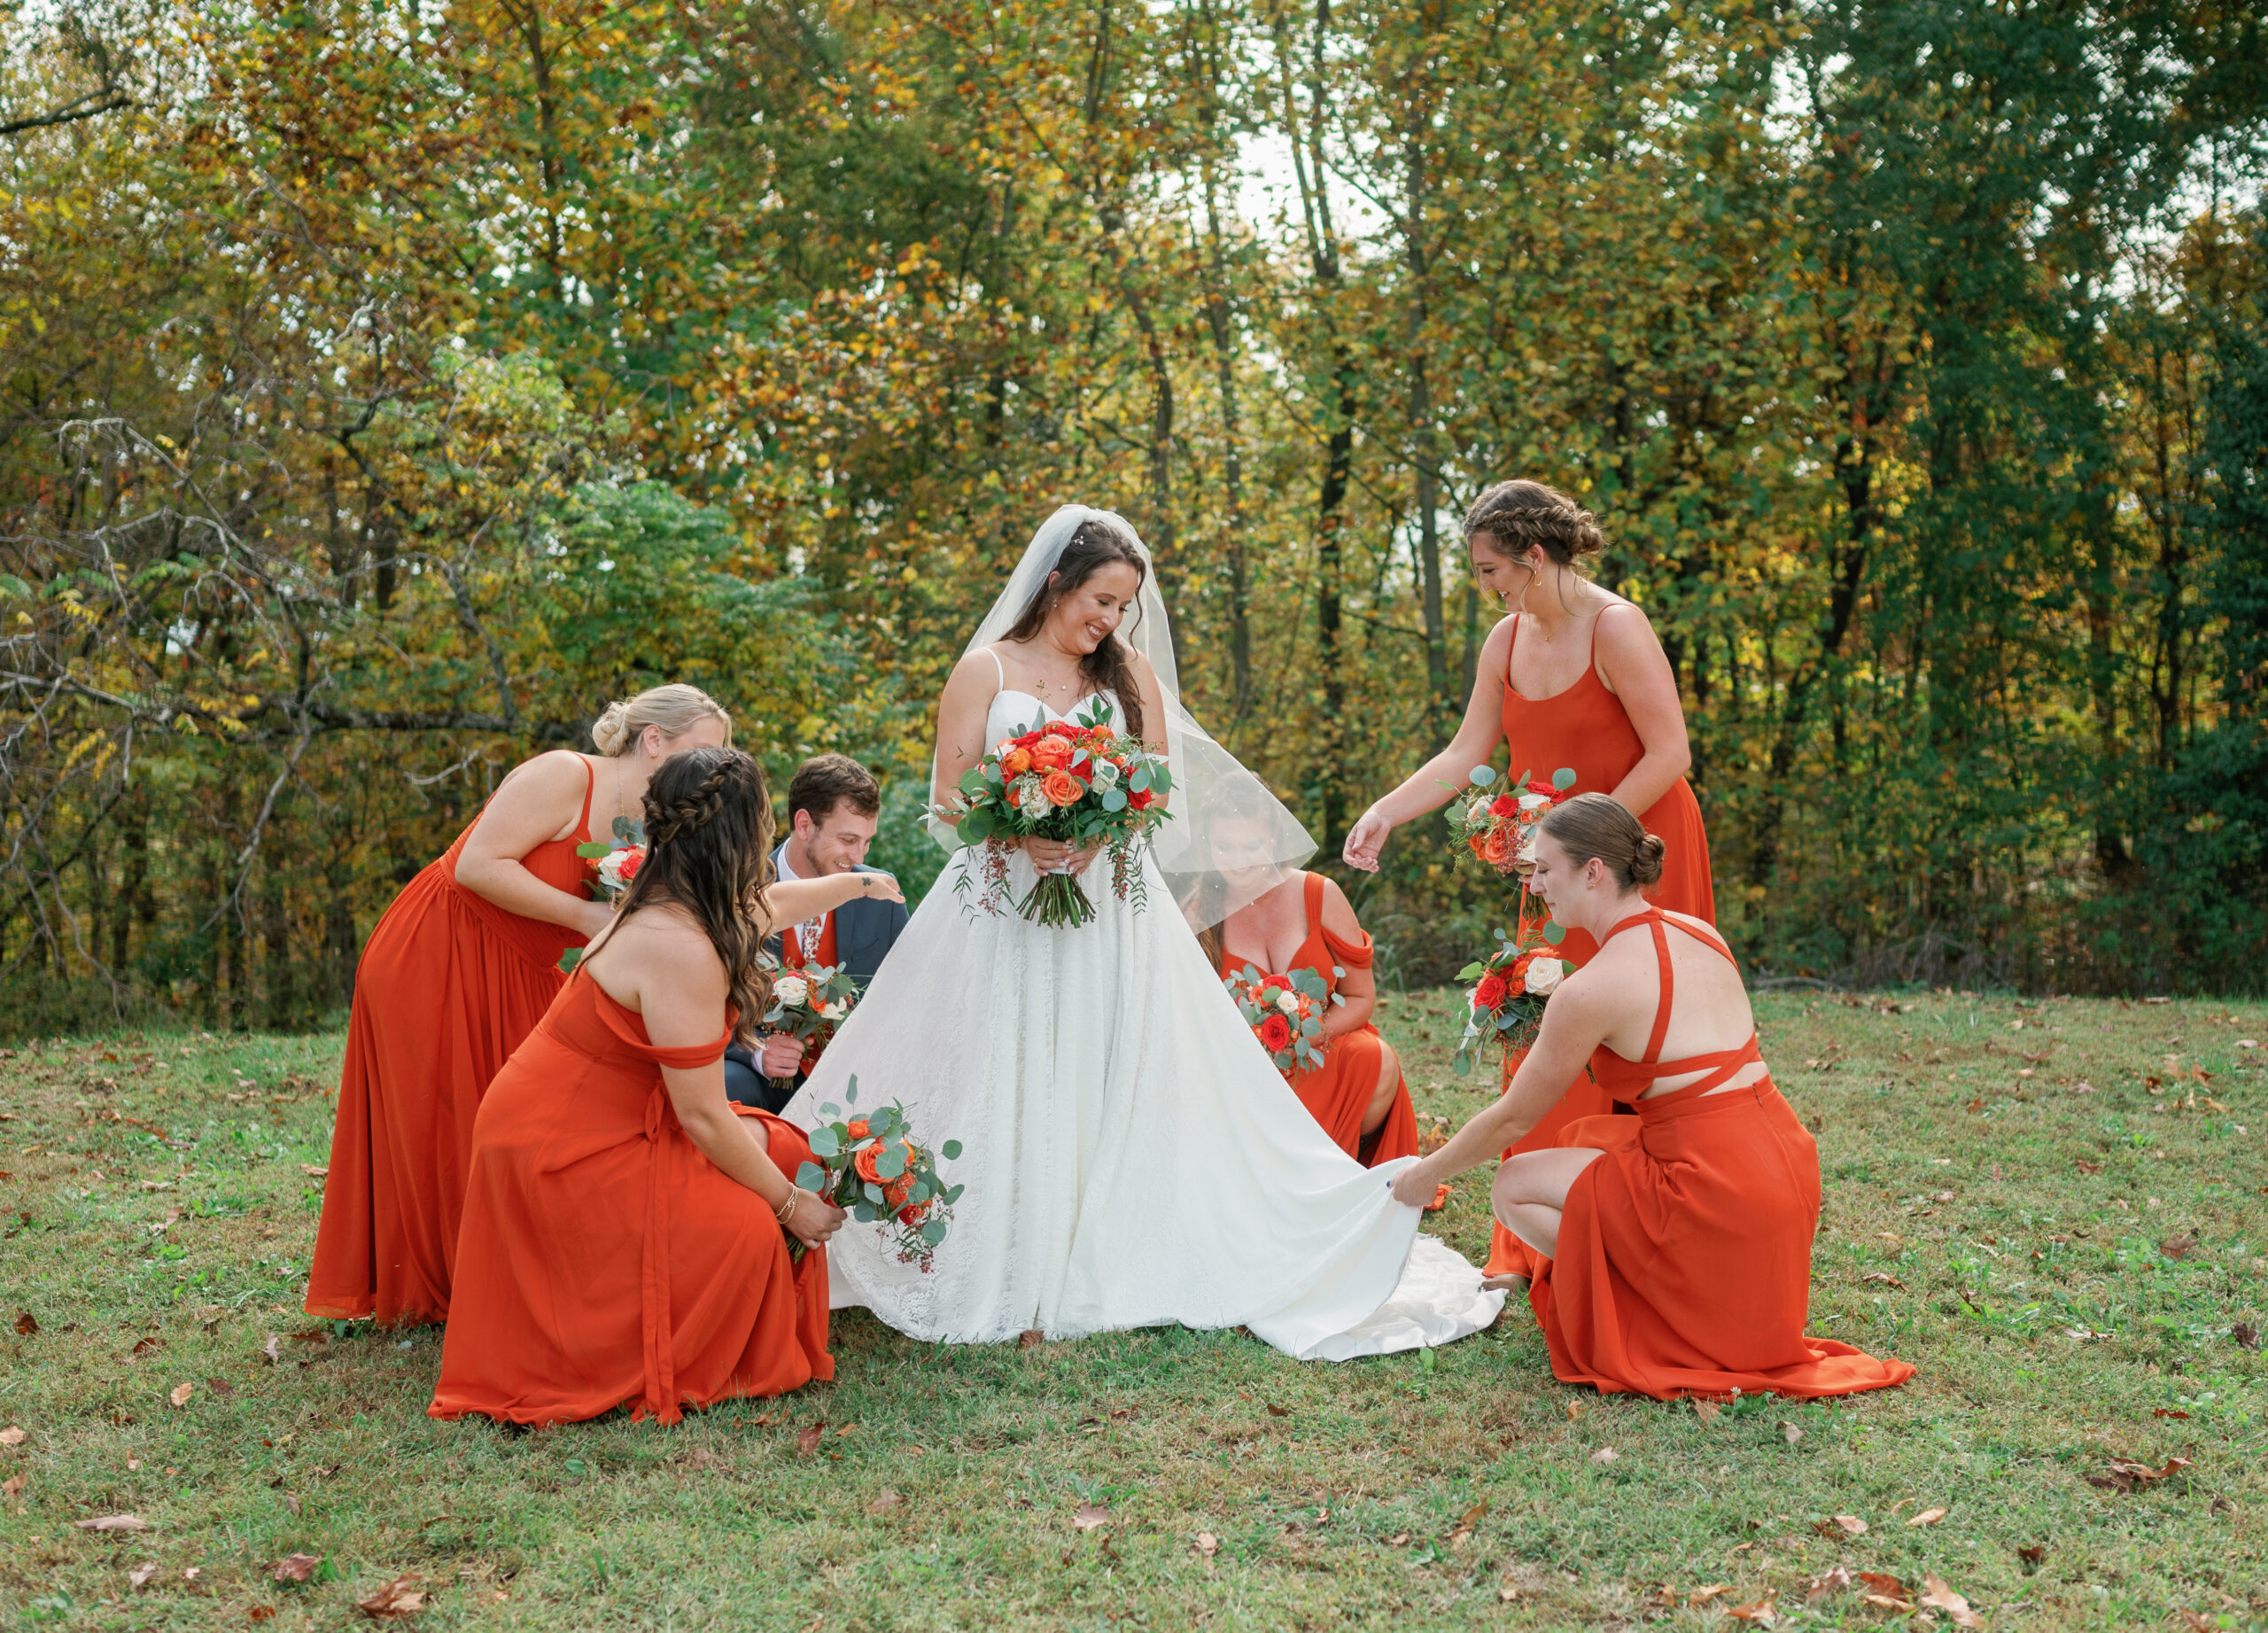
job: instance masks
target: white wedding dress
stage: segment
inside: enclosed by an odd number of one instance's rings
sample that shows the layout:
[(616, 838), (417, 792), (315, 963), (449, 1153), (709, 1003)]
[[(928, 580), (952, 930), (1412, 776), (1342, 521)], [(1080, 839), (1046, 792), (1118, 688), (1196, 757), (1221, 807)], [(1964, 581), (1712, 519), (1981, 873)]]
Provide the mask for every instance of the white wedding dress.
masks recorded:
[[(1112, 894), (1107, 858), (1083, 879), (1099, 916), (1079, 929), (1040, 929), (1009, 906), (990, 917), (956, 889), (969, 864), (961, 851), (931, 889), (785, 1117), (808, 1130), (856, 1077), (859, 1111), (899, 1100), (925, 1145), (959, 1139), (964, 1154), (942, 1170), (967, 1187), (929, 1272), (898, 1263), (876, 1226), (848, 1222), (828, 1247), (833, 1305), (866, 1307), (894, 1328), (925, 1341), (1000, 1342), (1035, 1328), (1055, 1339), (1172, 1322), (1204, 1329), (1240, 1326), (1299, 1359), (1335, 1359), (1442, 1344), (1487, 1326), (1503, 1303), (1467, 1260), (1418, 1230), (1421, 1211), (1392, 1200), (1387, 1184), (1402, 1162), (1368, 1170), (1343, 1153), (1300, 1103), (1237, 1012), (1150, 859), (1147, 906), (1138, 911)], [(988, 743), (1029, 728), (1045, 705), (1004, 689), (990, 708)], [(1029, 863), (1016, 854), (1010, 882), (1019, 897), (1034, 883)]]

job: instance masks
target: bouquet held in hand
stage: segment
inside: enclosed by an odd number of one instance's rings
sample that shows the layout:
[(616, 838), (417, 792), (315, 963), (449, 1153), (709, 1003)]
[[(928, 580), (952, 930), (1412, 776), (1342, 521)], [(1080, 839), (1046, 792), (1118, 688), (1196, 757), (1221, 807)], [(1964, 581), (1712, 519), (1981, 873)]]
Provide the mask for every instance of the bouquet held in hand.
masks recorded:
[[(965, 890), (982, 875), (977, 905), (990, 915), (1010, 898), (1007, 863), (1015, 841), (1027, 836), (1064, 842), (1081, 849), (1099, 845), (1110, 855), (1113, 890), (1120, 899), (1144, 905), (1138, 847), (1169, 815), (1162, 804), (1172, 785), (1166, 758), (1111, 726), (1108, 703), (1097, 697), (1075, 719), (1053, 721), (1002, 742), (962, 777), (951, 804), (940, 811), (966, 844), (983, 847), (981, 862), (964, 874), (956, 889)], [(1074, 874), (1043, 875), (1016, 906), (1026, 920), (1048, 927), (1084, 925), (1095, 917), (1095, 908)]]
[[(1298, 1071), (1315, 1069), (1324, 1065), (1329, 1041), (1323, 1037), (1323, 1018), (1329, 1007), (1346, 1001), (1329, 989), (1318, 971), (1304, 968), (1282, 975), (1263, 975), (1250, 963), (1224, 978), (1224, 986), (1270, 1058), (1287, 1081)], [(1334, 966), (1334, 976), (1343, 977), (1345, 970)]]
[[(851, 1115), (832, 1103), (819, 1107), (819, 1116), (830, 1119), (811, 1131), (808, 1141), (815, 1161), (802, 1165), (796, 1177), (796, 1185), (850, 1212), (858, 1222), (877, 1224), (903, 1264), (917, 1264), (925, 1273), (932, 1270), (934, 1250), (946, 1237), (951, 1209), (964, 1192), (961, 1185), (947, 1186), (938, 1173), (934, 1155), (913, 1138), (903, 1108), (896, 1102), (867, 1115)], [(936, 1154), (951, 1161), (962, 1154), (959, 1141), (947, 1139)], [(845, 1104), (855, 1108), (858, 1080), (853, 1076), (844, 1089)], [(791, 1253), (801, 1245), (790, 1240)]]
[(1508, 790), (1491, 791), (1496, 776), (1493, 767), (1483, 764), (1471, 771), (1468, 789), (1458, 790), (1445, 816), (1464, 851), (1503, 876), (1525, 875), (1534, 865), (1534, 846), (1541, 820), (1550, 810), (1572, 796), (1578, 777), (1572, 768), (1561, 768), (1548, 781), (1532, 781), (1525, 771)]
[[(648, 853), (642, 822), (628, 816), (618, 816), (614, 820), (612, 842), (591, 841), (578, 844), (575, 854), (587, 861), (592, 875), (589, 884), (591, 899), (618, 905), (627, 892)], [(580, 960), (583, 949), (576, 947), (564, 951), (557, 966), (563, 971), (571, 971)]]
[(856, 1002), (858, 991), (846, 964), (783, 968), (776, 959), (766, 953), (759, 956), (759, 963), (772, 977), (771, 1002), (759, 1023), (765, 1032), (793, 1036), (805, 1044), (802, 1067), (809, 1071)]
[(1549, 998), (1573, 967), (1557, 955), (1555, 945), (1564, 934), (1556, 924), (1545, 924), (1535, 937), (1545, 945), (1529, 945), (1526, 937), (1495, 931), (1499, 945), (1490, 955), (1463, 968), (1458, 978), (1473, 984), (1469, 992), (1467, 1023), (1452, 1063), (1457, 1075), (1469, 1074), (1484, 1039), (1495, 1038), (1507, 1055), (1526, 1048), (1537, 1034)]

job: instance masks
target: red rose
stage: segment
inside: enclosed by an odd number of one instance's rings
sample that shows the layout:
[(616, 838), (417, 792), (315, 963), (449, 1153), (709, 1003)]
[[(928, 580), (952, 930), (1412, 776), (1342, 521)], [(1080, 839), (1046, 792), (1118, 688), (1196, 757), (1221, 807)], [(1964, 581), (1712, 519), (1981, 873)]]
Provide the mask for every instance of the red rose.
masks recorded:
[(1474, 991), (1474, 1002), (1476, 1008), (1495, 1009), (1502, 1004), (1507, 995), (1508, 988), (1506, 981), (1502, 977), (1492, 974), (1483, 977)]
[(1268, 1016), (1259, 1028), (1259, 1036), (1264, 1046), (1272, 1054), (1283, 1052), (1292, 1047), (1293, 1037), (1290, 1021), (1279, 1013)]
[(899, 1224), (909, 1228), (918, 1225), (924, 1220), (933, 1203), (926, 1201), (920, 1204), (904, 1208), (896, 1215)]
[(1565, 793), (1550, 782), (1532, 780), (1525, 785), (1526, 791), (1550, 798), (1556, 802), (1565, 798)]
[(1147, 810), (1154, 802), (1156, 796), (1153, 791), (1146, 789), (1129, 792), (1128, 798), (1130, 806), (1136, 811)]
[(1517, 798), (1509, 794), (1497, 796), (1489, 807), (1491, 814), (1499, 818), (1516, 816), (1518, 809)]

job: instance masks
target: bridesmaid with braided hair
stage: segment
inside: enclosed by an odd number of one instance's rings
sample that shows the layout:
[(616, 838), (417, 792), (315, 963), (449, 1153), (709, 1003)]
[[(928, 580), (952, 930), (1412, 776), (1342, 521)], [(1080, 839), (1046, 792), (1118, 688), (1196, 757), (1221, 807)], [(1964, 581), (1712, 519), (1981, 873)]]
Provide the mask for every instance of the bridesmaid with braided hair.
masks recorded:
[[(812, 1155), (803, 1133), (774, 1116), (727, 1100), (722, 1063), (726, 1043), (767, 1007), (768, 983), (758, 957), (772, 930), (860, 898), (898, 899), (889, 875), (859, 871), (774, 884), (771, 875), (772, 806), (760, 766), (739, 750), (706, 747), (672, 758), (655, 774), (642, 800), (649, 851), (611, 923), (597, 936), (540, 1023), (490, 1085), (476, 1122), (456, 1264), (456, 1295), (431, 1416), (542, 1424), (586, 1419), (621, 1406), (666, 1423), (723, 1399), (780, 1394), (831, 1376), (826, 1244), (846, 1216), (789, 1178)], [(790, 1238), (811, 1250), (792, 1259)]]
[[(1346, 841), (1345, 861), (1373, 873), (1391, 829), (1447, 803), (1474, 766), (1491, 762), (1500, 735), (1509, 749), (1509, 774), (1546, 779), (1564, 767), (1576, 772), (1573, 792), (1610, 795), (1664, 842), (1662, 875), (1643, 892), (1653, 906), (1714, 923), (1713, 888), (1705, 827), (1686, 774), (1691, 758), (1676, 677), (1643, 611), (1585, 577), (1583, 564), (1604, 550), (1604, 540), (1593, 515), (1555, 489), (1533, 480), (1510, 480), (1484, 490), (1464, 520), (1468, 558), (1475, 583), (1508, 610), (1482, 648), (1465, 716), (1452, 743), (1358, 819)], [(1591, 1077), (1581, 1075), (1512, 1150), (1523, 1152), (1553, 1146), (1569, 1121), (1614, 1111), (1616, 1103)], [(1499, 1225), (1487, 1268), (1491, 1279), (1534, 1275), (1537, 1256)], [(1558, 952), (1579, 968), (1598, 950), (1588, 932), (1570, 927)], [(1511, 1085), (1517, 1060), (1506, 1061), (1504, 1085)]]

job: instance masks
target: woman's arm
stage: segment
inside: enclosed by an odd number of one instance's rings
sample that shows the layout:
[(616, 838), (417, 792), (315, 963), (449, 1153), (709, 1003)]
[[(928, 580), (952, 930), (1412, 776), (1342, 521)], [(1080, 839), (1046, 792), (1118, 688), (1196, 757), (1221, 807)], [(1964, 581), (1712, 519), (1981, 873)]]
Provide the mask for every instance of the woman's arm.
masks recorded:
[(1502, 677), (1510, 655), (1510, 618), (1491, 630), (1476, 664), (1474, 685), (1460, 727), (1449, 743), (1396, 788), (1372, 805), (1350, 829), (1342, 855), (1348, 865), (1372, 872), (1379, 871), (1380, 850), (1393, 828), (1444, 805), (1465, 785), (1473, 767), (1492, 762), (1503, 732)]
[(575, 929), (587, 937), (597, 933), (612, 917), (609, 904), (572, 896), (538, 879), (525, 867), (521, 859), (568, 828), (580, 809), (587, 785), (587, 766), (581, 756), (565, 750), (541, 754), (509, 773), (481, 813), (457, 858), (455, 882), (479, 897), (518, 915)]
[[(1348, 967), (1337, 984), (1337, 993), (1345, 1002), (1328, 1007), (1322, 1030), (1325, 1040), (1334, 1039), (1365, 1024), (1375, 1012), (1376, 989), (1372, 968)], [(1342, 941), (1359, 941), (1363, 932), (1350, 903), (1335, 882), (1325, 880), (1322, 914), (1324, 928)]]
[(1396, 1199), (1418, 1207), (1431, 1202), (1440, 1184), (1468, 1170), (1499, 1159), (1504, 1149), (1527, 1133), (1555, 1105), (1585, 1067), (1611, 1025), (1612, 1004), (1603, 990), (1587, 986), (1581, 972), (1565, 981), (1549, 1002), (1539, 1033), (1504, 1093), (1473, 1116), (1443, 1147), (1399, 1175), (1392, 1186)]
[(936, 777), (931, 799), (942, 820), (957, 826), (957, 819), (946, 814), (962, 775), (980, 764), (989, 746), (985, 741), (985, 727), (990, 704), (999, 688), (997, 660), (982, 649), (967, 653), (951, 672), (939, 702)]
[(850, 900), (869, 898), (903, 903), (903, 892), (895, 876), (881, 872), (852, 871), (811, 880), (780, 881), (765, 888), (765, 895), (770, 912), (763, 928), (767, 936), (782, 924), (791, 924), (827, 913)]
[[(770, 1159), (759, 1124), (735, 1114), (726, 1096), (721, 1058), (697, 1069), (661, 1068), (662, 1079), (680, 1123), (694, 1144), (724, 1173), (757, 1194), (776, 1214), (795, 1197), (784, 1225), (808, 1245), (819, 1246), (838, 1229), (845, 1215), (821, 1198), (799, 1189)], [(724, 1026), (726, 988), (724, 968), (704, 936), (687, 923), (656, 924), (640, 938), (637, 999), (649, 1038), (659, 1048), (697, 1046), (717, 1042)]]
[(1643, 756), (1611, 794), (1635, 814), (1643, 815), (1685, 773), (1692, 762), (1676, 678), (1655, 634), (1642, 610), (1617, 603), (1602, 611), (1596, 633), (1596, 665), (1602, 682), (1620, 699), (1643, 748)]

